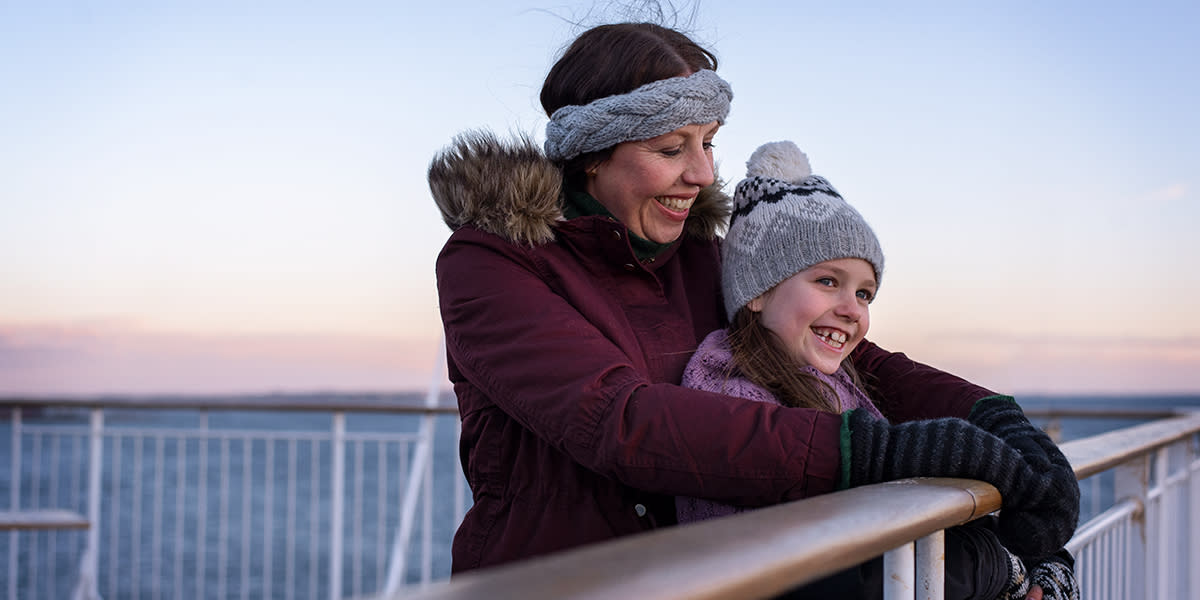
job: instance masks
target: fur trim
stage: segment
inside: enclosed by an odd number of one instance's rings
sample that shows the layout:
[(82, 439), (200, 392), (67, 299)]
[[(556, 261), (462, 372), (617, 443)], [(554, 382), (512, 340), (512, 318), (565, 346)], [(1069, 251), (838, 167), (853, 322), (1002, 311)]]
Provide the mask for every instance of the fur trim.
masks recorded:
[[(428, 180), (432, 194), (446, 224), (453, 230), (470, 225), (520, 244), (541, 244), (554, 240), (554, 225), (563, 219), (562, 189), (563, 179), (561, 171), (528, 136), (518, 135), (512, 140), (502, 141), (490, 131), (471, 131), (456, 136), (451, 145), (436, 154), (428, 168)], [(730, 199), (721, 189), (719, 177), (717, 182), (701, 191), (693, 205), (685, 226), (685, 235), (713, 239), (726, 228), (730, 212)]]
[(521, 136), (507, 144), (500, 142), (492, 132), (478, 131), (459, 134), (450, 146), (435, 156), (428, 169), (428, 179), (433, 197), (447, 225), (454, 230), (468, 224), (518, 243), (535, 244), (553, 240), (552, 223), (562, 219), (562, 205), (559, 197), (562, 189), (562, 174), (527, 136)]

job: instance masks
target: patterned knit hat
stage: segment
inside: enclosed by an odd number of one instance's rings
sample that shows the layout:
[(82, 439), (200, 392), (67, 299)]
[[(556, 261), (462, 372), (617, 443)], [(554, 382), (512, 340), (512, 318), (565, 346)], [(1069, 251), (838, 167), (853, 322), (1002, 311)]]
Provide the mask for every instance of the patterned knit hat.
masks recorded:
[(813, 175), (806, 155), (791, 141), (766, 143), (755, 150), (747, 164), (747, 177), (737, 185), (730, 226), (722, 247), (722, 281), (725, 305), (729, 319), (748, 302), (800, 271), (822, 262), (842, 258), (862, 258), (872, 265), (877, 283), (881, 282), (884, 258), (878, 239), (860, 214), (844, 200), (825, 178)]

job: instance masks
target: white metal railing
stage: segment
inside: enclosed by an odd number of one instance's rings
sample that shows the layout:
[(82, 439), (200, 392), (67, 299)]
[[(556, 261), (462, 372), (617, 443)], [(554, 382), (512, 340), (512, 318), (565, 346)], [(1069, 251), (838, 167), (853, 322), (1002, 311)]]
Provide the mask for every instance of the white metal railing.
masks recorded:
[(4, 400), (13, 407), (7, 422), (0, 421), (0, 437), (10, 456), (0, 460), (0, 499), (7, 498), (9, 510), (66, 509), (86, 516), (88, 529), (11, 530), (0, 534), (0, 593), (10, 598), (338, 598), (391, 592), (449, 577), (448, 568), (436, 573), (433, 565), (449, 565), (449, 539), (468, 502), (456, 457), (457, 421), (453, 404), (441, 403), (435, 386), (422, 402), (404, 397), (314, 397)]
[[(8, 510), (68, 509), (86, 516), (89, 529), (11, 530), (0, 534), (0, 594), (24, 598), (60, 597), (159, 598), (167, 597), (296, 598), (386, 597), (471, 598), (501, 595), (529, 598), (761, 598), (884, 553), (889, 598), (942, 597), (942, 530), (994, 510), (1000, 500), (991, 486), (960, 480), (918, 480), (870, 486), (718, 520), (670, 529), (456, 578), (452, 583), (428, 584), (448, 578), (449, 540), (466, 507), (466, 490), (457, 461), (458, 418), (432, 387), (426, 398), (287, 397), (192, 399), (9, 400), (15, 407), (8, 422), (0, 421), (0, 448), (8, 448), (7, 475), (0, 477), (0, 499), (8, 498)], [(1090, 498), (1083, 523), (1070, 543), (1085, 598), (1200, 598), (1200, 415), (1174, 417), (1062, 444)]]

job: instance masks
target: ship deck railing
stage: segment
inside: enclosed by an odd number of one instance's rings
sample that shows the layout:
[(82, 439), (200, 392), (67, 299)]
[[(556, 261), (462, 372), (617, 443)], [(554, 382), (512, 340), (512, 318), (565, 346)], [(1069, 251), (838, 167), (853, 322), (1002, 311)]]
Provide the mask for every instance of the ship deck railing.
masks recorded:
[[(7, 407), (8, 477), (0, 479), (0, 511), (37, 525), (0, 529), (0, 598), (478, 598), (701, 599), (766, 598), (883, 554), (888, 598), (942, 598), (944, 530), (998, 510), (1002, 498), (991, 485), (964, 479), (914, 479), (867, 486), (705, 522), (655, 531), (448, 579), (450, 537), (470, 501), (455, 453), (458, 433), (453, 400), (432, 390), (425, 398), (365, 396), (270, 396), (255, 398), (177, 398), (3, 399)], [(1051, 430), (1060, 418), (1140, 418), (1144, 423), (1061, 444), (1085, 490), (1084, 519), (1067, 548), (1075, 555), (1084, 598), (1200, 598), (1200, 414), (1169, 411), (1028, 411)], [(303, 415), (315, 425), (302, 431), (284, 430), (281, 415)], [(397, 430), (395, 415), (406, 415), (407, 430)], [(169, 427), (160, 424), (162, 414), (178, 414)]]

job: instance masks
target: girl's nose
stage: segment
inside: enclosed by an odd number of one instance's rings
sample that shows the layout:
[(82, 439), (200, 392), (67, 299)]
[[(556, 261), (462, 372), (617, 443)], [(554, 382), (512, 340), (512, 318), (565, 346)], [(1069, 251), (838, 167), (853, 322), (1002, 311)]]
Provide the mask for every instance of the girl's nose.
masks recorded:
[(856, 292), (847, 289), (845, 292), (839, 295), (839, 301), (835, 309), (837, 315), (851, 322), (859, 322), (868, 309), (858, 297)]

